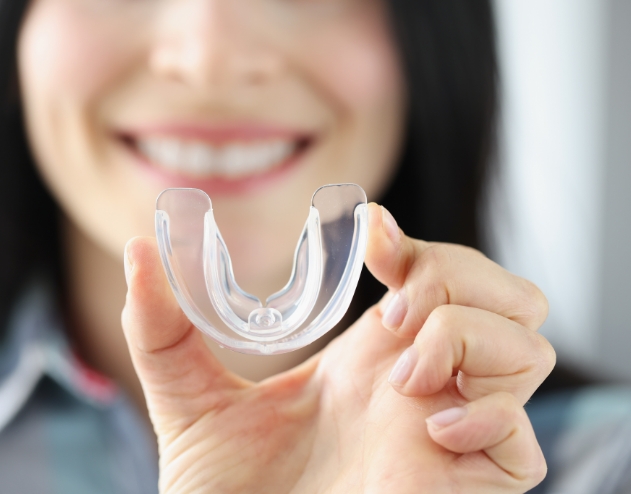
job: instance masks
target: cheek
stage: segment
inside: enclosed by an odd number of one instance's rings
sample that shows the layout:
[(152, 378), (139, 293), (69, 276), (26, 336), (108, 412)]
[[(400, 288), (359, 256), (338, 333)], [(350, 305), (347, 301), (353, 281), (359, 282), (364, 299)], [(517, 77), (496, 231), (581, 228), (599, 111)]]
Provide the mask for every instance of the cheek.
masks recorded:
[(312, 81), (316, 83), (327, 105), (334, 113), (334, 131), (327, 149), (329, 153), (324, 162), (336, 163), (336, 181), (354, 182), (362, 186), (371, 200), (375, 200), (383, 193), (396, 169), (397, 160), (404, 133), (406, 105), (406, 92), (397, 50), (383, 14), (354, 19), (346, 24), (319, 36), (319, 43), (313, 42), (310, 47), (310, 56), (303, 58), (309, 61), (308, 69)]
[(28, 13), (21, 30), (18, 42), (19, 76), (28, 137), (38, 171), (66, 214), (101, 244), (118, 253), (124, 244), (120, 237), (127, 233), (112, 219), (115, 215), (104, 216), (103, 211), (112, 206), (108, 200), (113, 191), (125, 191), (114, 167), (108, 166), (108, 150), (107, 117), (102, 110), (104, 98), (128, 77), (138, 56), (137, 34), (130, 30), (130, 20), (113, 14), (105, 16), (87, 8), (88, 1), (62, 0), (35, 0)]
[(117, 39), (110, 31), (109, 23), (99, 19), (94, 12), (80, 8), (73, 2), (54, 0), (41, 0), (35, 2), (29, 11), (19, 39), (18, 55), (22, 84), (27, 92), (27, 96), (81, 100), (85, 100), (103, 91), (116, 76), (121, 57), (120, 50), (111, 42)]
[(351, 47), (338, 51), (335, 57), (324, 59), (322, 65), (323, 83), (333, 92), (338, 100), (344, 102), (346, 106), (356, 108), (365, 108), (370, 107), (390, 97), (399, 90), (398, 78), (396, 76), (396, 65), (392, 64), (390, 54), (385, 52), (380, 53), (356, 47)]
[(402, 88), (400, 65), (391, 34), (381, 16), (377, 18), (360, 19), (350, 26), (333, 30), (325, 36), (320, 36), (318, 42), (309, 47), (311, 71), (318, 79), (324, 90), (346, 107), (365, 109), (381, 105), (386, 100), (393, 102), (401, 96)]

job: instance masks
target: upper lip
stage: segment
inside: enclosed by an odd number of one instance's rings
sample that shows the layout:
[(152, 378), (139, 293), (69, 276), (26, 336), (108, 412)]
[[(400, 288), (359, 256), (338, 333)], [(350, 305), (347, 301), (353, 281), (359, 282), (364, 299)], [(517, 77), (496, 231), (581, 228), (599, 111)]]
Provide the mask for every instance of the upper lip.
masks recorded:
[(256, 140), (279, 139), (304, 140), (312, 138), (315, 133), (312, 132), (294, 129), (288, 126), (270, 124), (252, 123), (247, 122), (243, 123), (217, 124), (199, 123), (166, 123), (139, 125), (127, 128), (117, 133), (124, 138), (131, 139), (141, 139), (145, 137), (165, 137), (186, 140), (202, 141), (217, 145), (238, 141), (244, 142)]

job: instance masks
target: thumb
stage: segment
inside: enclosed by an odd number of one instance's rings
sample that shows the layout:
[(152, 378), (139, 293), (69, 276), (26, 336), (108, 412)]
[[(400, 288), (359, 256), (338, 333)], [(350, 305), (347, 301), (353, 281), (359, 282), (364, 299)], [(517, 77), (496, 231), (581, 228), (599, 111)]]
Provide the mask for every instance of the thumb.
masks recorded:
[(368, 241), (365, 262), (366, 266), (379, 281), (391, 289), (398, 289), (403, 286), (408, 272), (416, 257), (416, 244), (426, 244), (418, 240), (414, 241), (405, 235), (399, 228), (391, 213), (383, 207), (371, 202), (368, 206)]
[(129, 241), (125, 250), (125, 268), (128, 286), (126, 304), (122, 314), (122, 323), (134, 366), (141, 382), (152, 420), (159, 416), (171, 416), (190, 423), (222, 402), (225, 406), (227, 395), (246, 386), (246, 382), (226, 370), (214, 356), (203, 340), (202, 335), (187, 318), (179, 306), (167, 281), (160, 259), (155, 238), (138, 237)]

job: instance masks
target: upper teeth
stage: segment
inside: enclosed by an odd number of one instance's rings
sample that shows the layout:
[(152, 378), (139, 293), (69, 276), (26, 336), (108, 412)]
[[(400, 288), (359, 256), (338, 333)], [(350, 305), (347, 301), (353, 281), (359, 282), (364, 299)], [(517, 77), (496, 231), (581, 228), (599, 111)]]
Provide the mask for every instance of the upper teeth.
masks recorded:
[(152, 162), (168, 169), (194, 175), (218, 175), (232, 178), (265, 171), (283, 162), (295, 151), (296, 145), (294, 141), (280, 140), (243, 144), (230, 144), (222, 146), (216, 146), (198, 142), (187, 142), (173, 139), (161, 138), (146, 138), (137, 140), (137, 149)]

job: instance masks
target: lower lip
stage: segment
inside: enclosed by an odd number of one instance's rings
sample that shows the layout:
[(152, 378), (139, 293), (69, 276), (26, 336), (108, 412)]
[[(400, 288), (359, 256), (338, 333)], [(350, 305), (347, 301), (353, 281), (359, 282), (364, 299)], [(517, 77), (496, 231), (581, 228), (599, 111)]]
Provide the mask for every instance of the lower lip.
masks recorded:
[(302, 147), (281, 163), (276, 165), (267, 172), (257, 173), (233, 179), (218, 177), (195, 177), (174, 172), (156, 165), (128, 144), (122, 143), (127, 151), (131, 153), (136, 163), (144, 174), (154, 181), (159, 183), (164, 188), (195, 188), (203, 190), (210, 195), (236, 195), (250, 193), (272, 186), (288, 176), (298, 165), (312, 144)]

